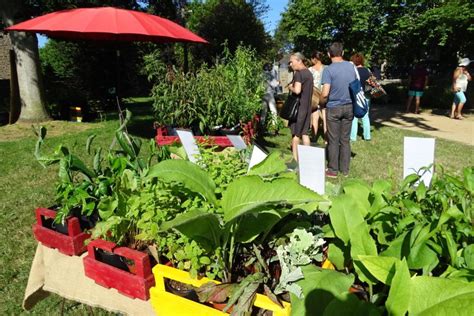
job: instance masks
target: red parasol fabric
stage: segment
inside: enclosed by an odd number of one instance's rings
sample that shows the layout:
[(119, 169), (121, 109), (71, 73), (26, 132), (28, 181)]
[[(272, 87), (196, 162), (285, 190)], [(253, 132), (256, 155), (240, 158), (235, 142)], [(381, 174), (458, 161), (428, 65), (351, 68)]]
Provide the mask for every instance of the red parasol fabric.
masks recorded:
[(153, 15), (141, 12), (110, 7), (98, 7), (96, 8), (82, 8), (59, 11), (44, 15), (12, 26), (5, 29), (7, 31), (20, 31), (41, 33), (51, 37), (70, 39), (102, 40), (115, 41), (146, 41), (162, 43), (169, 42), (183, 42), (206, 43), (208, 42), (187, 29), (169, 20)]

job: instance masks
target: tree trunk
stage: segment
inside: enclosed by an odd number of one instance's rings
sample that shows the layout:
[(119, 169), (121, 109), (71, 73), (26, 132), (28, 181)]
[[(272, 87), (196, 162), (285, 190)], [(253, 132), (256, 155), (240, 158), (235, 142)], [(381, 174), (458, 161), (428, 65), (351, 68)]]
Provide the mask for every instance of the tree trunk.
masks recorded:
[[(41, 74), (39, 66), (39, 55), (36, 34), (32, 33), (18, 32), (10, 32), (10, 38), (15, 54), (15, 60), (21, 104), (21, 109), (19, 121), (43, 121), (50, 118), (45, 108), (44, 97)], [(21, 1), (0, 1), (2, 8), (0, 11), (4, 25), (9, 26), (15, 24), (14, 16), (22, 10)]]

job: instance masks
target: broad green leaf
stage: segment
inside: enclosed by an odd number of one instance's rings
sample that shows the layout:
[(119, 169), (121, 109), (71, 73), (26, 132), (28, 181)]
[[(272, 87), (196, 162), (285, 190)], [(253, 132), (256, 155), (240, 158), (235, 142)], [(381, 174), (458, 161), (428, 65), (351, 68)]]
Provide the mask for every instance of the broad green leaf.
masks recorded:
[(354, 281), (354, 276), (332, 270), (320, 269), (312, 265), (302, 266), (304, 278), (296, 283), (302, 288), (304, 297), (303, 299), (299, 299), (296, 295), (292, 294), (291, 296), (292, 310), (292, 315), (296, 316), (303, 315), (322, 315), (328, 304), (334, 299), (341, 299), (348, 291)]
[(206, 200), (216, 205), (215, 188), (215, 184), (214, 182), (205, 171), (195, 164), (185, 160), (177, 160), (171, 159), (169, 160), (165, 160), (151, 167), (146, 178), (157, 178), (162, 181), (167, 182), (178, 182), (188, 189), (203, 196)]
[(472, 168), (466, 168), (463, 170), (464, 180), (464, 187), (472, 194), (474, 194), (474, 174), (473, 172), (474, 168), (470, 167)]
[(408, 310), (411, 315), (424, 315), (428, 316), (441, 315), (465, 315), (467, 316), (474, 315), (474, 283), (467, 283), (459, 281), (435, 277), (419, 276), (411, 279), (411, 296)]
[(328, 258), (333, 265), (339, 270), (340, 270), (344, 269), (345, 265), (346, 259), (349, 255), (345, 255), (345, 253), (349, 253), (347, 247), (343, 245), (344, 244), (338, 245), (337, 240), (336, 242), (330, 243), (328, 249)]
[(217, 215), (201, 211), (195, 209), (177, 216), (172, 220), (165, 222), (161, 225), (160, 231), (164, 232), (174, 228), (182, 233), (189, 238), (194, 240), (207, 250), (212, 251), (219, 247), (221, 242), (221, 237), (223, 233), (223, 230), (219, 223)]
[(239, 242), (247, 243), (251, 242), (261, 234), (266, 235), (273, 227), (276, 224), (281, 220), (282, 216), (277, 211), (273, 210), (269, 210), (256, 213), (252, 213), (242, 216), (236, 228), (235, 233), (235, 240)]
[(361, 180), (352, 179), (347, 181), (343, 185), (343, 189), (346, 194), (351, 197), (355, 200), (357, 204), (359, 204), (356, 210), (360, 211), (362, 216), (365, 217), (370, 209), (370, 204), (368, 198), (369, 198), (370, 190), (369, 186)]
[[(361, 214), (361, 213), (354, 210), (356, 203), (352, 197), (345, 194), (333, 199), (333, 203), (331, 208), (329, 211), (330, 218), (336, 234), (344, 243), (346, 245), (350, 245), (350, 253), (352, 258), (356, 258), (360, 255), (377, 255), (377, 251), (375, 242), (369, 232), (368, 226)], [(370, 276), (366, 275), (360, 266), (356, 266), (356, 270), (361, 280), (370, 281)]]
[(100, 201), (98, 205), (99, 215), (102, 220), (105, 220), (114, 215), (116, 208), (117, 210), (118, 204), (118, 200), (111, 197), (105, 197)]
[(267, 182), (263, 181), (259, 176), (243, 176), (232, 182), (224, 193), (221, 203), (224, 215), (224, 221), (228, 222), (252, 211), (267, 207), (270, 205), (283, 204), (289, 208), (302, 207), (309, 203), (316, 203), (323, 200), (320, 195), (302, 186), (292, 179), (280, 178)]
[(361, 300), (355, 295), (350, 293), (345, 293), (342, 298), (337, 299), (333, 299), (324, 311), (322, 315), (327, 316), (339, 316), (343, 315), (360, 316), (375, 316), (382, 315), (381, 311), (372, 303)]
[(277, 151), (274, 151), (267, 156), (263, 161), (258, 164), (254, 166), (249, 170), (248, 175), (258, 175), (263, 177), (273, 175), (287, 171), (287, 167), (284, 161), (281, 156), (281, 153)]
[(386, 303), (385, 305), (390, 315), (405, 315), (409, 307), (410, 302), (411, 298), (412, 288), (411, 284), (410, 273), (405, 258), (401, 261), (396, 262), (395, 269), (395, 273), (391, 281), (391, 285)]
[(395, 265), (399, 260), (393, 257), (371, 256), (363, 255), (359, 255), (358, 258), (359, 260), (365, 267), (376, 279), (385, 284), (390, 285), (392, 279), (395, 273)]
[(473, 270), (474, 270), (474, 244), (470, 244), (470, 245), (465, 248), (464, 247), (463, 254), (464, 260), (467, 268)]

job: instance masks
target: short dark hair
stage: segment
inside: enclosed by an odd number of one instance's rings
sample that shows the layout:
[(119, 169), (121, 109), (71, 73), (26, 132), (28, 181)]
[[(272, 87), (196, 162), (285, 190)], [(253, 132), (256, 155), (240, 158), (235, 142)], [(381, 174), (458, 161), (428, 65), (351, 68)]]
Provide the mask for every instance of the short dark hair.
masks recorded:
[(356, 54), (352, 55), (350, 60), (354, 63), (355, 66), (359, 66), (360, 65), (364, 66), (365, 64), (365, 60), (364, 56), (360, 53), (354, 53)]
[(339, 42), (334, 42), (329, 46), (328, 51), (330, 57), (342, 57), (343, 53), (343, 44)]
[(324, 56), (325, 55), (321, 52), (316, 50), (311, 54), (311, 59), (316, 59), (322, 61), (322, 60)]

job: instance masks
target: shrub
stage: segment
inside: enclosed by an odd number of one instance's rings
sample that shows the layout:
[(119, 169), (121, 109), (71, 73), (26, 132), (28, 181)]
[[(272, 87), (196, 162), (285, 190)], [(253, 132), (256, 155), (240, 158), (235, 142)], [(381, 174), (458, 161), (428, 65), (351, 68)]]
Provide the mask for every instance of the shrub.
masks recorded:
[(154, 85), (152, 92), (156, 119), (159, 124), (186, 128), (193, 127), (197, 128), (204, 133), (211, 131), (215, 126), (232, 127), (241, 122), (248, 122), (261, 110), (261, 100), (264, 90), (261, 63), (257, 61), (253, 50), (240, 46), (232, 57), (226, 49), (224, 58), (211, 67), (204, 65), (194, 74), (184, 74), (180, 72), (175, 72), (169, 67), (166, 79)]

